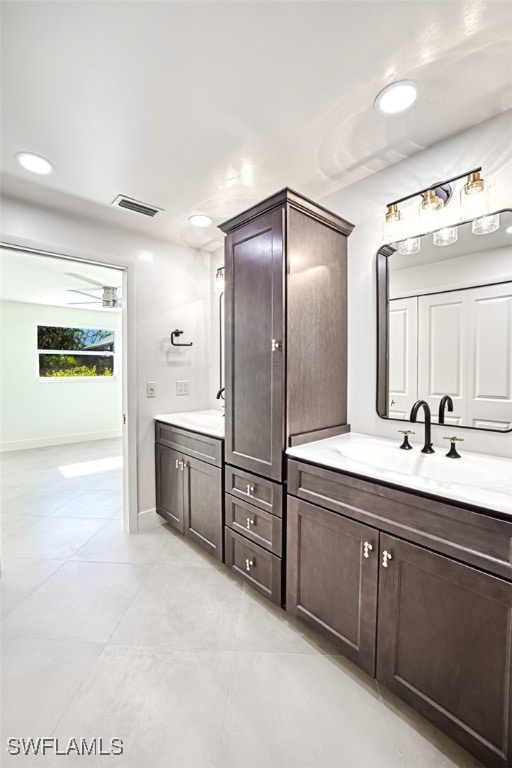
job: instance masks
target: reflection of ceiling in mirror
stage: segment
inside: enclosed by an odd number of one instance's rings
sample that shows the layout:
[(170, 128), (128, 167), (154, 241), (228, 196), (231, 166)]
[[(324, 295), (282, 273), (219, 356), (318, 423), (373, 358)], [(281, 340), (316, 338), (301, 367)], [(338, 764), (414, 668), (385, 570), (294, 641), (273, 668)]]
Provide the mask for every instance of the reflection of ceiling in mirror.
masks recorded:
[(512, 233), (506, 231), (512, 224), (512, 211), (505, 211), (500, 214), (500, 228), (493, 233), (482, 235), (474, 235), (471, 230), (471, 222), (458, 226), (458, 241), (452, 245), (439, 247), (433, 245), (431, 233), (421, 237), (421, 249), (418, 253), (410, 255), (400, 255), (397, 250), (389, 259), (389, 267), (394, 271), (456, 258), (474, 253), (508, 247), (512, 249)]

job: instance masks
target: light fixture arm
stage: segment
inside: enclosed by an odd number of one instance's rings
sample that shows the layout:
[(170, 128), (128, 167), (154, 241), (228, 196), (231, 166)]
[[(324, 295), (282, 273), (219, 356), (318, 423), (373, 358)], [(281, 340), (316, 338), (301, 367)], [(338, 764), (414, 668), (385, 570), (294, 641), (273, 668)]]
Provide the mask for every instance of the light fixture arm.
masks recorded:
[(420, 196), (427, 192), (451, 183), (452, 182), (459, 180), (472, 174), (479, 173), (483, 168), (480, 166), (443, 181), (435, 183), (423, 189), (386, 204), (389, 210), (390, 206), (395, 206), (406, 201), (418, 196)]

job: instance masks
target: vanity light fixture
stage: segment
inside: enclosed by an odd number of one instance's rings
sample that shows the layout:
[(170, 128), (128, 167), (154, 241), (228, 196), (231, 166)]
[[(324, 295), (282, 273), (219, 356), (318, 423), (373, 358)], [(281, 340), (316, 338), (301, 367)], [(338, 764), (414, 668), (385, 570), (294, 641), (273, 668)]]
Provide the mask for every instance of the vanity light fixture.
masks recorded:
[(16, 158), (22, 167), (29, 171), (37, 174), (44, 175), (51, 173), (54, 169), (52, 164), (45, 158), (39, 155), (29, 152), (20, 152), (16, 154)]
[(378, 111), (386, 115), (397, 114), (404, 112), (412, 106), (416, 100), (418, 92), (417, 84), (409, 80), (400, 80), (392, 83), (381, 90), (378, 94), (374, 102), (374, 108)]
[(215, 289), (215, 293), (220, 294), (224, 293), (225, 283), (225, 277), (224, 279), (225, 267), (223, 266), (217, 269), (216, 271), (214, 289)]
[[(416, 197), (421, 197), (419, 211), (421, 228), (419, 233), (433, 232), (434, 245), (441, 246), (457, 242), (457, 227), (444, 225), (452, 223), (447, 221), (444, 212), (453, 195), (452, 183), (465, 179), (460, 195), (461, 199), (460, 210), (454, 212), (453, 220), (468, 218), (474, 219), (472, 229), (474, 234), (485, 234), (496, 230), (499, 226), (499, 215), (489, 216), (484, 214), (489, 210), (486, 202), (488, 185), (481, 175), (481, 167), (463, 173), (444, 181), (433, 184), (428, 187), (388, 203), (383, 224), (384, 241), (390, 243), (399, 242), (402, 235), (402, 228), (405, 224), (399, 205)], [(399, 252), (405, 254), (415, 253), (419, 248), (419, 238), (413, 237), (404, 241)], [(464, 204), (467, 200), (479, 203), (472, 216), (467, 217)]]
[(188, 222), (193, 226), (201, 228), (207, 227), (212, 224), (212, 219), (210, 216), (202, 214), (196, 214), (189, 217)]

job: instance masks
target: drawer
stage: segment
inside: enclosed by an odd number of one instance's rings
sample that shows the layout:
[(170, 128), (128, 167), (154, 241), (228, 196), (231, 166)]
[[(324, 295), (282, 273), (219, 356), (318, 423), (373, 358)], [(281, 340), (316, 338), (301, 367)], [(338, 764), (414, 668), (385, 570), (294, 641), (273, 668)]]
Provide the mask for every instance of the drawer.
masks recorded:
[(282, 554), (282, 523), (281, 519), (262, 510), (245, 501), (236, 499), (226, 493), (225, 500), (226, 525), (247, 538), (279, 556)]
[(261, 547), (227, 528), (225, 528), (225, 564), (238, 573), (258, 590), (275, 603), (281, 605), (282, 560)]
[(226, 465), (225, 472), (225, 488), (226, 492), (237, 498), (245, 500), (261, 509), (282, 518), (282, 486), (279, 484), (239, 469)]
[(391, 534), (418, 544), (508, 579), (512, 579), (512, 522), (487, 513), (454, 504), (448, 504), (430, 497), (401, 490), (347, 474), (288, 460), (288, 492), (292, 495), (339, 513)]
[(223, 453), (223, 441), (220, 439), (185, 430), (157, 421), (155, 424), (155, 438), (156, 442), (162, 444), (198, 459), (214, 465), (220, 467), (222, 466)]

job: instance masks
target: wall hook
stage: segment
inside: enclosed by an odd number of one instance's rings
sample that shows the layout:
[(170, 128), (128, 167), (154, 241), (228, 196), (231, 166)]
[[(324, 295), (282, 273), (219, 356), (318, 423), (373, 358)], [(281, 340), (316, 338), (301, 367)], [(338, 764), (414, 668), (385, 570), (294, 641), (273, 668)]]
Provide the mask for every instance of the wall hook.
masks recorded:
[(175, 338), (178, 339), (184, 332), (185, 331), (181, 330), (175, 329), (177, 330), (172, 331), (170, 335), (170, 340), (172, 345), (176, 347), (189, 347), (193, 346), (193, 342), (187, 343), (176, 343)]

